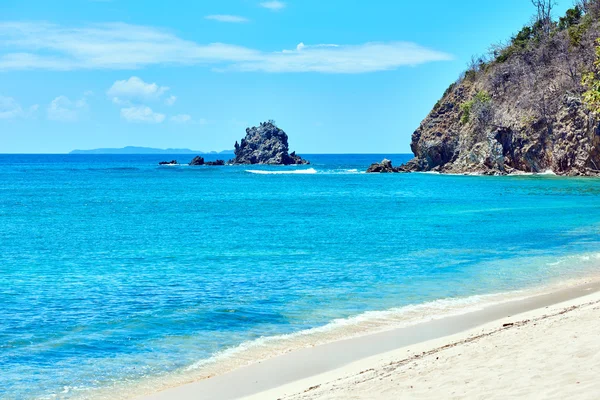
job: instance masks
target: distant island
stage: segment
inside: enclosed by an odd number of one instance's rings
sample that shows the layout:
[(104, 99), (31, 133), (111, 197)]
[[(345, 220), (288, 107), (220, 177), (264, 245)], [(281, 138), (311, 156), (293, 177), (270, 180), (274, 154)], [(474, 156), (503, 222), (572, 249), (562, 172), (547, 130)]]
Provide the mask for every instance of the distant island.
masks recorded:
[(121, 148), (102, 148), (86, 150), (73, 150), (68, 154), (167, 154), (171, 155), (178, 154), (192, 154), (215, 155), (225, 155), (234, 154), (234, 150), (226, 150), (218, 152), (214, 151), (206, 152), (188, 149), (179, 149), (173, 148), (163, 149), (144, 147), (129, 146)]

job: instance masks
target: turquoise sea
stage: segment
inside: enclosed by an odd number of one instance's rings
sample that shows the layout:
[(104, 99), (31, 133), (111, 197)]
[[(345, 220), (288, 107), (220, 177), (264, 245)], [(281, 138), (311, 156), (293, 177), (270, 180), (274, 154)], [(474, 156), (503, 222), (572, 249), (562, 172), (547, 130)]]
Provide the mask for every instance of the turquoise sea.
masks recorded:
[[(345, 327), (375, 318), (380, 327), (385, 310), (394, 310), (393, 324), (402, 320), (402, 312), (428, 303), (430, 312), (438, 305), (471, 304), (484, 295), (536, 287), (597, 272), (600, 259), (600, 180), (551, 176), (485, 177), (420, 174), (370, 175), (362, 173), (371, 162), (382, 160), (383, 155), (307, 155), (314, 165), (297, 167), (228, 166), (224, 167), (158, 167), (157, 162), (174, 158), (188, 162), (188, 156), (0, 155), (0, 399), (90, 398), (106, 388), (132, 387), (141, 382), (150, 389), (173, 376), (185, 377), (214, 359), (243, 357), (241, 350), (265, 338)], [(388, 155), (396, 164), (409, 159), (408, 155)]]

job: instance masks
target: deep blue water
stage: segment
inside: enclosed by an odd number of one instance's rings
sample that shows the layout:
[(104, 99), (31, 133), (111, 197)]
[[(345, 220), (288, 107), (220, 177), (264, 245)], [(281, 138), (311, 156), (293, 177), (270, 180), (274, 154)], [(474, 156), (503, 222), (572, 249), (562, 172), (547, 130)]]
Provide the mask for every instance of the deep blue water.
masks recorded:
[[(314, 165), (298, 167), (157, 167), (157, 161), (177, 158), (186, 163), (191, 156), (0, 155), (0, 398), (19, 399), (89, 395), (93, 390), (147, 377), (161, 377), (182, 370), (221, 351), (258, 338), (297, 332), (370, 311), (526, 288), (591, 272), (597, 268), (600, 225), (600, 180), (546, 176), (508, 177), (472, 177), (423, 174), (369, 175), (360, 172), (383, 155), (308, 155)], [(410, 158), (405, 155), (388, 156), (397, 164)], [(246, 171), (259, 170), (278, 174), (259, 174)]]

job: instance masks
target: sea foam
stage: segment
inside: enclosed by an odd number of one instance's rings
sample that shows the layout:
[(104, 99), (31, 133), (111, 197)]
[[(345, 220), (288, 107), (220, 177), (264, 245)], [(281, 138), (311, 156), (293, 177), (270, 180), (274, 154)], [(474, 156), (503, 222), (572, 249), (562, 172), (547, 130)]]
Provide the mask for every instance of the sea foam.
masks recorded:
[(297, 174), (302, 174), (300, 175), (308, 174), (315, 174), (318, 172), (313, 168), (308, 168), (310, 169), (294, 170), (277, 171), (269, 170), (246, 170), (246, 172), (254, 174), (270, 175), (274, 175)]

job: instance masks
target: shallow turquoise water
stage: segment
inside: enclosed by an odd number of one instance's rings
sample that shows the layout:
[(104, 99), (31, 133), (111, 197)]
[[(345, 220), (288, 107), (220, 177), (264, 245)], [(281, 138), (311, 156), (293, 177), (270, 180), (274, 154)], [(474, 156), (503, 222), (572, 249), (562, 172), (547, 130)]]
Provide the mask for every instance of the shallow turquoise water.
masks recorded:
[[(495, 293), (541, 285), (559, 278), (579, 276), (597, 269), (600, 226), (600, 180), (540, 176), (518, 177), (471, 177), (424, 174), (396, 175), (370, 175), (358, 173), (383, 156), (307, 156), (315, 163), (310, 167), (156, 167), (156, 163), (168, 156), (0, 156), (0, 398), (18, 399), (51, 397), (68, 398), (128, 380), (165, 376), (247, 341), (322, 326), (337, 318), (441, 299)], [(257, 174), (246, 170), (297, 173)], [(396, 165), (409, 156), (393, 156)]]

